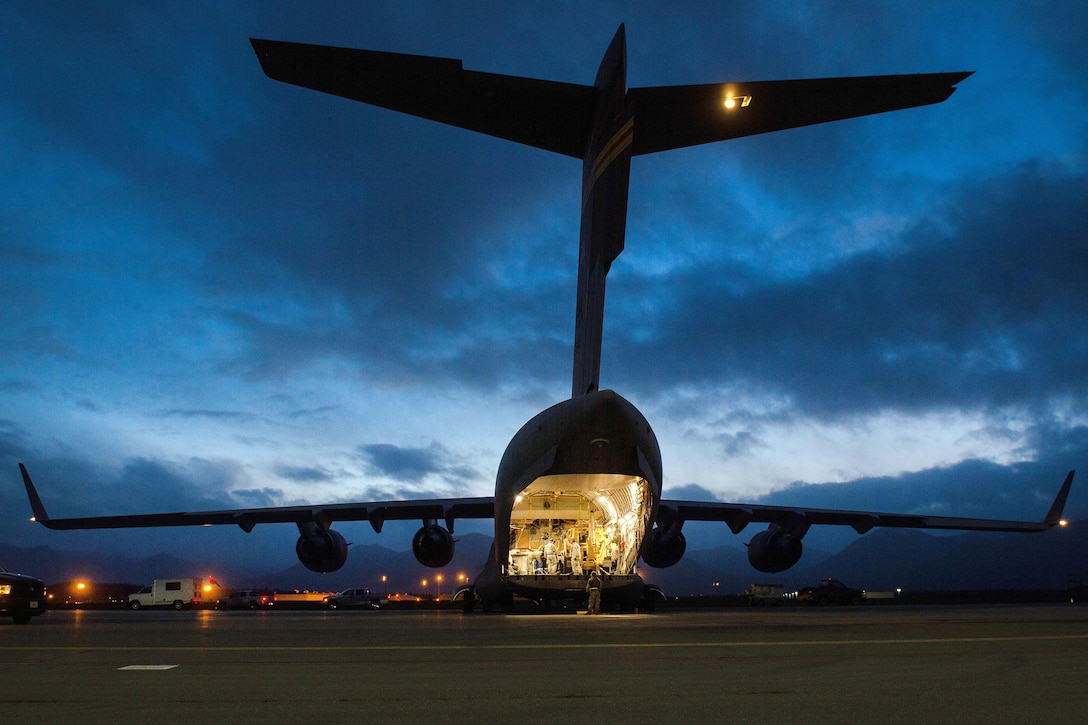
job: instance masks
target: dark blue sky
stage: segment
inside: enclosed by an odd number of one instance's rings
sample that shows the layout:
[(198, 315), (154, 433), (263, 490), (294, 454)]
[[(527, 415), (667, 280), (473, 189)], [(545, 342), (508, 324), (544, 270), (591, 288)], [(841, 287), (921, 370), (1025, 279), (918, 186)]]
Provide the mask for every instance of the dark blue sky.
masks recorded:
[[(1066, 470), (1088, 464), (1088, 316), (1087, 9), (1075, 3), (692, 3), (681, 13), (668, 3), (410, 3), (40, 3), (0, 8), (0, 541), (65, 548), (128, 546), (180, 554), (217, 548), (290, 564), (295, 530), (53, 533), (31, 525), (15, 462), (25, 460), (55, 515), (76, 515), (427, 496), (489, 495), (501, 451), (521, 423), (569, 391), (580, 173), (577, 161), (273, 82), (264, 77), (247, 40), (250, 36), (460, 58), (469, 69), (589, 84), (618, 24), (626, 23), (630, 86), (962, 70), (976, 71), (945, 104), (634, 159), (626, 249), (610, 279), (602, 379), (648, 415), (663, 446), (666, 495), (1000, 517), (1041, 518)], [(1088, 516), (1084, 485), (1074, 488), (1069, 513)], [(395, 549), (408, 546), (395, 530), (377, 540)], [(371, 540), (361, 524), (347, 538)]]

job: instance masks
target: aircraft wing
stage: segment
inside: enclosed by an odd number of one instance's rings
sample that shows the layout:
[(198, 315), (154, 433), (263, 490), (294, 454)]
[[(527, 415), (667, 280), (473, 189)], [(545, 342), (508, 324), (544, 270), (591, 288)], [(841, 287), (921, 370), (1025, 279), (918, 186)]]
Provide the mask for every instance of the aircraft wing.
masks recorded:
[(248, 532), (257, 524), (272, 523), (320, 523), (324, 529), (333, 522), (367, 520), (378, 533), (386, 520), (445, 520), (451, 532), (456, 519), (485, 519), (494, 517), (494, 497), (417, 500), (405, 501), (257, 508), (215, 511), (157, 513), (56, 519), (49, 516), (24, 465), (20, 463), (20, 468), (35, 520), (50, 529), (59, 530), (183, 526), (199, 526), (233, 524)]
[(635, 124), (632, 154), (638, 155), (815, 124), (937, 103), (946, 99), (954, 92), (956, 84), (969, 76), (971, 72), (879, 76), (633, 88), (627, 91), (627, 104), (634, 109)]
[(595, 98), (594, 87), (464, 70), (461, 60), (257, 39), (250, 40), (266, 75), (273, 79), (582, 159), (588, 138)]
[(803, 522), (814, 525), (841, 525), (850, 526), (861, 535), (876, 527), (1017, 532), (1040, 532), (1063, 523), (1062, 514), (1075, 472), (1070, 470), (1043, 521), (1017, 521), (936, 516), (796, 507), (789, 507), (710, 502), (661, 500), (659, 511), (658, 522), (685, 521), (720, 521), (726, 523), (735, 535), (751, 523)]

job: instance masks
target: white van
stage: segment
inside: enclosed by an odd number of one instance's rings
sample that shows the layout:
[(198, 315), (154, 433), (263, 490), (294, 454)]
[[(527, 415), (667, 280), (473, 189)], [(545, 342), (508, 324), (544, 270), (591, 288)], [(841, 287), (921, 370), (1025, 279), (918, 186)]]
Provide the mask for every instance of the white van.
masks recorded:
[(206, 604), (214, 605), (218, 599), (219, 587), (212, 579), (207, 584), (200, 577), (186, 577), (188, 578), (156, 579), (152, 584), (129, 596), (128, 603), (130, 608), (137, 610), (143, 607), (170, 606), (177, 610), (193, 607), (200, 607)]

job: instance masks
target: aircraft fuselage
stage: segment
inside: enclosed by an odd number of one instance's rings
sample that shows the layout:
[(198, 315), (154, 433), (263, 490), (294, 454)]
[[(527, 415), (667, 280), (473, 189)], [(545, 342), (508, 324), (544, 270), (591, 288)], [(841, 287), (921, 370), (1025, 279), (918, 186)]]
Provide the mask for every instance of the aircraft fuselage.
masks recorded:
[[(661, 494), (662, 465), (659, 444), (647, 419), (629, 402), (610, 389), (566, 400), (537, 414), (520, 429), (508, 445), (498, 468), (495, 492), (495, 545), (488, 569), (497, 572), (505, 590), (531, 597), (584, 593), (586, 577), (592, 568), (604, 573), (606, 591), (643, 586), (634, 569), (643, 542), (653, 527)], [(488, 598), (487, 581), (477, 583), (482, 597)]]

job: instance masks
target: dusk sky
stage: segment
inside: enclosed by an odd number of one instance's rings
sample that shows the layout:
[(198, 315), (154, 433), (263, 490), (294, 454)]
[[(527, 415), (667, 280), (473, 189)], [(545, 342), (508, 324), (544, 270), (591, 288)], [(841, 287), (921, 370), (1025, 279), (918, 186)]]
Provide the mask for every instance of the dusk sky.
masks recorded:
[[(665, 496), (984, 517), (1041, 519), (1068, 469), (1088, 467), (1088, 7), (1080, 3), (826, 2), (634, 3), (237, 3), (9, 2), (0, 9), (0, 538), (10, 544), (188, 554), (217, 550), (286, 567), (294, 561), (295, 526), (53, 533), (33, 524), (16, 463), (25, 461), (52, 515), (64, 516), (489, 494), (508, 439), (534, 414), (570, 395), (581, 169), (576, 160), (272, 81), (264, 76), (247, 39), (254, 37), (458, 58), (469, 69), (589, 85), (619, 23), (627, 28), (629, 86), (975, 70), (943, 104), (634, 158), (625, 250), (610, 273), (601, 382), (638, 406), (654, 427), (662, 447)], [(414, 526), (375, 535), (362, 523), (338, 526), (349, 540), (406, 549)], [(723, 525), (695, 530), (699, 545), (748, 541), (756, 526), (734, 538)], [(1069, 518), (1088, 518), (1088, 482), (1082, 475), (1069, 499)]]

